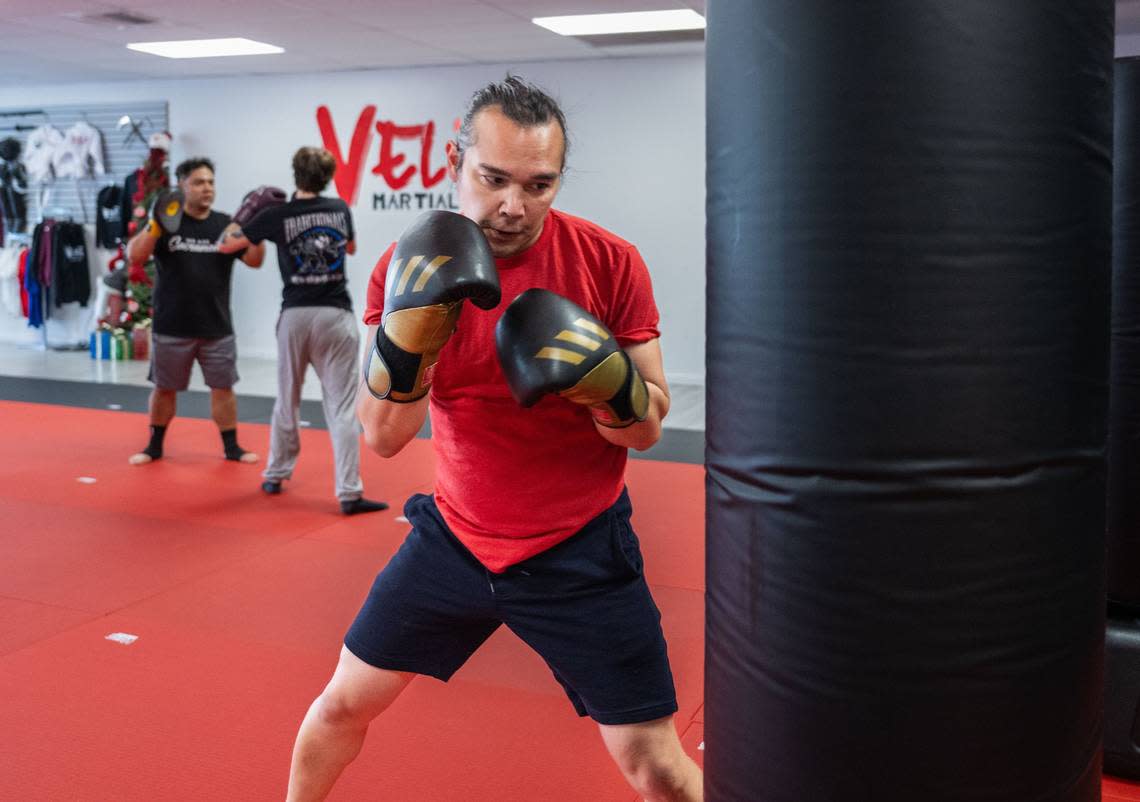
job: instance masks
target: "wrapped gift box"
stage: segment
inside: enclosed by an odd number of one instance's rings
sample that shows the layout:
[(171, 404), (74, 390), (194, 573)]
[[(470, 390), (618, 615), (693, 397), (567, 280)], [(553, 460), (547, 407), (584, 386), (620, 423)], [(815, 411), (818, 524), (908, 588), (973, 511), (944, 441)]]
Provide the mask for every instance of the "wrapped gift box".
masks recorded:
[(100, 329), (91, 333), (89, 339), (89, 352), (92, 359), (111, 360), (124, 360), (131, 359), (133, 354), (132, 339), (129, 333), (120, 329), (112, 330)]
[(89, 351), (92, 359), (108, 360), (111, 358), (112, 342), (112, 334), (110, 330), (100, 329), (95, 331), (91, 332), (89, 340)]

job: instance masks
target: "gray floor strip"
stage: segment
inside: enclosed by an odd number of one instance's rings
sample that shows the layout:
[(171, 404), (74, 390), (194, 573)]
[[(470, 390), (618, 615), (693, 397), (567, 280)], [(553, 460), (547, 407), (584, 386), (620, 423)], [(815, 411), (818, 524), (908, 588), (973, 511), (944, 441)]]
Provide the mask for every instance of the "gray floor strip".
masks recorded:
[[(39, 378), (0, 376), (0, 400), (40, 403), (76, 407), (146, 413), (150, 388), (133, 385), (59, 380)], [(704, 457), (704, 432), (666, 428), (660, 441), (652, 448), (644, 452), (630, 451), (630, 457), (635, 458), (701, 464)], [(238, 394), (238, 413), (240, 422), (269, 424), (275, 399), (262, 396), (250, 396)], [(209, 392), (189, 390), (178, 394), (178, 416), (196, 418), (210, 418)], [(327, 429), (320, 401), (301, 400), (301, 419), (315, 429)], [(420, 436), (430, 436), (430, 426), (426, 425)]]

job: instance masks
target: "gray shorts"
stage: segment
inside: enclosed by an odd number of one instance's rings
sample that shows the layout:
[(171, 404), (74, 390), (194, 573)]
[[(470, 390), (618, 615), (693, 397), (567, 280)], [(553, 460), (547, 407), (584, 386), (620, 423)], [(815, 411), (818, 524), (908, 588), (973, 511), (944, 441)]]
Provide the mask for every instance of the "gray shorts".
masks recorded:
[(206, 385), (213, 389), (230, 389), (239, 379), (236, 364), (236, 344), (234, 335), (217, 338), (189, 338), (155, 334), (151, 338), (151, 358), (148, 378), (157, 387), (164, 390), (185, 391), (188, 387), (194, 360), (200, 365)]

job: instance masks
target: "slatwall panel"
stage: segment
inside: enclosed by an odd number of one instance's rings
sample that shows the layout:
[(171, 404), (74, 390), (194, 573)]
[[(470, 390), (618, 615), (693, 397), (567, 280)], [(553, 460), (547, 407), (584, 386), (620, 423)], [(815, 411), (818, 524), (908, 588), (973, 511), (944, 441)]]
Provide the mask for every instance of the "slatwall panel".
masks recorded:
[[(33, 225), (42, 218), (41, 208), (58, 215), (55, 210), (65, 211), (76, 222), (94, 224), (96, 197), (100, 189), (110, 184), (122, 185), (127, 175), (142, 165), (149, 151), (145, 141), (136, 136), (130, 136), (130, 126), (119, 128), (117, 123), (126, 114), (138, 123), (144, 138), (155, 132), (169, 129), (168, 105), (164, 100), (107, 104), (28, 106), (0, 110), (0, 137), (13, 136), (25, 144), (30, 130), (14, 130), (17, 126), (21, 128), (49, 123), (65, 134), (70, 126), (83, 120), (99, 131), (103, 139), (104, 175), (85, 179), (65, 179), (31, 184), (28, 193), (28, 224)], [(30, 111), (43, 113), (10, 114)]]

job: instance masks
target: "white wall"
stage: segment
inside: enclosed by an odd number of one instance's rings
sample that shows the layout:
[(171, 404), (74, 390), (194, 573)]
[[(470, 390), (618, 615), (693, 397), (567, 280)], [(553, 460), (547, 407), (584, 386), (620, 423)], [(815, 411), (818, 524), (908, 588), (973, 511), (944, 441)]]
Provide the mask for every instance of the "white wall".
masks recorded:
[[(244, 192), (263, 182), (291, 188), (290, 156), (299, 145), (321, 143), (316, 117), (317, 106), (330, 108), (344, 155), (358, 115), (366, 105), (377, 105), (376, 119), (409, 126), (434, 121), (437, 130), (430, 168), (443, 166), (443, 144), (471, 92), (486, 82), (502, 78), (508, 68), (552, 92), (567, 112), (571, 143), (567, 177), (556, 206), (595, 221), (636, 244), (649, 264), (662, 317), (662, 341), (666, 370), (679, 396), (671, 424), (697, 428), (703, 423), (704, 329), (704, 63), (699, 56), (428, 68), (221, 79), (95, 84), (26, 89), (0, 86), (0, 107), (149, 99), (168, 99), (174, 142), (172, 162), (196, 153), (211, 157), (217, 165), (218, 209), (233, 211)], [(379, 175), (372, 175), (380, 150), (379, 136), (372, 136), (355, 207), (358, 253), (349, 263), (349, 281), (357, 311), (363, 311), (365, 286), (376, 258), (418, 212), (373, 210), (372, 194), (390, 192)], [(262, 271), (237, 270), (232, 301), (239, 348), (243, 356), (275, 356), (274, 326), (282, 287), (271, 255)], [(404, 166), (420, 162), (416, 142), (398, 140), (393, 151), (406, 157)], [(451, 190), (447, 180), (428, 191), (436, 194)], [(407, 191), (424, 191), (417, 174)]]

